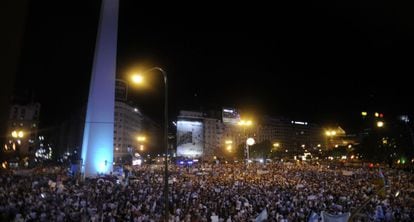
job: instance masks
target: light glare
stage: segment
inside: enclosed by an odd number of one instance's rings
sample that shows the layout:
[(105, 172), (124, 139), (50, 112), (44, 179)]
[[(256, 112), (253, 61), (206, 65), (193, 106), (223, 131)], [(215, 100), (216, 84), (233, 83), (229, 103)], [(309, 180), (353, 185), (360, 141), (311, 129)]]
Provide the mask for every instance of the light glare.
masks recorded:
[(131, 78), (133, 83), (138, 84), (139, 84), (143, 83), (143, 76), (139, 74), (133, 74)]
[(384, 126), (384, 122), (382, 121), (378, 121), (377, 123), (377, 127), (381, 128), (382, 127)]

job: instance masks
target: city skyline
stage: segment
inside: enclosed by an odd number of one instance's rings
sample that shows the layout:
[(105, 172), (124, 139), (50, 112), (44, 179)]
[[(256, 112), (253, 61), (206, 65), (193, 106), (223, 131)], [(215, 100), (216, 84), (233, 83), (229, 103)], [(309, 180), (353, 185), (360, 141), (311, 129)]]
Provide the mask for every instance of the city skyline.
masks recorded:
[(0, 57), (0, 133), (0, 194), (4, 200), (0, 202), (0, 221), (214, 221), (410, 221), (414, 216), (412, 196), (414, 176), (414, 110), (412, 105), (410, 73), (414, 72), (413, 61), (414, 14), (407, 3), (393, 2), (268, 2), (240, 2), (229, 5), (206, 2), (166, 5), (147, 6), (140, 1), (122, 0), (93, 0), (77, 2), (19, 0), (5, 2), (0, 8), (1, 46)]
[[(242, 19), (226, 30), (224, 25), (233, 20), (230, 15), (227, 19), (220, 17), (211, 21), (211, 27), (203, 16), (196, 17), (200, 24), (191, 29), (187, 28), (192, 22), (179, 19), (163, 22), (164, 16), (157, 19), (153, 15), (146, 13), (135, 16), (136, 3), (121, 1), (117, 69), (117, 77), (126, 79), (129, 71), (137, 67), (160, 66), (168, 72), (170, 77), (170, 116), (177, 116), (179, 110), (216, 107), (236, 107), (261, 115), (286, 116), (290, 118), (330, 125), (342, 125), (350, 129), (357, 124), (361, 111), (382, 112), (388, 117), (400, 114), (412, 114), (412, 109), (408, 103), (409, 95), (409, 85), (402, 73), (413, 69), (408, 62), (412, 56), (406, 53), (414, 46), (409, 40), (413, 33), (405, 20), (394, 14), (387, 14), (388, 9), (380, 4), (366, 8), (351, 5), (350, 10), (355, 13), (345, 13), (347, 7), (335, 6), (311, 5), (312, 13), (298, 7), (295, 19), (281, 23), (276, 16), (269, 15), (253, 19)], [(27, 91), (35, 94), (36, 101), (42, 102), (43, 119), (46, 125), (55, 123), (86, 103), (96, 32), (99, 8), (99, 1), (84, 3), (82, 9), (73, 4), (60, 5), (48, 2), (29, 5), (28, 19), (15, 87), (17, 94)], [(160, 79), (155, 79), (150, 90), (130, 89), (129, 97), (146, 113), (159, 122), (162, 115), (162, 85)], [(394, 29), (398, 30), (392, 35), (388, 32)], [(282, 14), (288, 15), (293, 9)], [(273, 30), (265, 27), (275, 27)]]

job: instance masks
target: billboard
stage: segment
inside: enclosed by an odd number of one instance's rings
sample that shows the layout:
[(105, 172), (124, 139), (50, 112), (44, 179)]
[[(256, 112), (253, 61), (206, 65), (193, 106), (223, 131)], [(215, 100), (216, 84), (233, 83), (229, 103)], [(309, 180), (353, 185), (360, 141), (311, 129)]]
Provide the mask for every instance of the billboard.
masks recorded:
[(203, 123), (200, 119), (199, 121), (195, 120), (177, 120), (177, 156), (186, 157), (190, 157), (192, 158), (201, 156), (203, 153), (204, 144), (203, 141), (204, 136), (203, 133)]
[(223, 123), (232, 124), (237, 124), (240, 120), (240, 116), (237, 110), (233, 108), (223, 108), (222, 111), (222, 117)]

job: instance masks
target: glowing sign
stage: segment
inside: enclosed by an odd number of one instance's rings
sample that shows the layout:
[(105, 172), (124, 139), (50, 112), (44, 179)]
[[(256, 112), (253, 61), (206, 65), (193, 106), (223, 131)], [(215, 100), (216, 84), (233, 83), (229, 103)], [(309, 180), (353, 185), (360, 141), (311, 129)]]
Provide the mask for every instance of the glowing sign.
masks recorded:
[(137, 165), (141, 165), (142, 164), (142, 160), (140, 159), (136, 159), (132, 161), (132, 165), (136, 166)]
[(240, 116), (237, 111), (236, 109), (224, 108), (222, 111), (222, 117), (223, 123), (233, 124), (237, 124), (240, 120)]
[(180, 120), (181, 121), (177, 121), (177, 156), (180, 156), (193, 158), (201, 156), (203, 153), (204, 145), (203, 140), (204, 136), (203, 127), (203, 123), (199, 121), (187, 121), (189, 120), (184, 121)]
[(201, 122), (193, 121), (177, 121), (177, 124), (182, 124), (197, 125), (202, 125), (202, 123)]
[(308, 123), (307, 122), (295, 121), (291, 121), (292, 124), (303, 125), (308, 125)]
[(252, 138), (248, 138), (246, 141), (247, 145), (251, 146), (255, 144), (255, 140)]

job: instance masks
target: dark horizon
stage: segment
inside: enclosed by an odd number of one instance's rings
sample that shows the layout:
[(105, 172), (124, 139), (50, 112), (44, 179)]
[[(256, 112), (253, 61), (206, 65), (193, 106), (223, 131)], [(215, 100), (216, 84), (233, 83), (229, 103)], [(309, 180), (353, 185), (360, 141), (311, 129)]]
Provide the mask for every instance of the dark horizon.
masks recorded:
[[(355, 128), (361, 111), (376, 111), (384, 113), (386, 118), (400, 114), (412, 114), (413, 110), (408, 103), (410, 85), (405, 73), (411, 73), (414, 68), (409, 64), (413, 57), (414, 44), (411, 40), (414, 34), (409, 14), (404, 7), (395, 5), (391, 7), (377, 3), (371, 6), (357, 5), (330, 5), (316, 4), (303, 8), (293, 8), (280, 14), (268, 14), (251, 18), (238, 15), (208, 19), (202, 14), (171, 18), (147, 13), (137, 15), (138, 3), (121, 1), (118, 37), (118, 58), (117, 77), (123, 79), (132, 68), (158, 66), (168, 71), (170, 82), (170, 117), (175, 117), (180, 109), (186, 109), (215, 106), (234, 107), (259, 115), (283, 116), (294, 119), (319, 123), (323, 125), (341, 125), (346, 130)], [(46, 2), (30, 3), (29, 12), (23, 44), (23, 49), (15, 85), (16, 95), (34, 93), (35, 99), (42, 104), (41, 117), (45, 128), (68, 118), (71, 112), (86, 103), (93, 57), (100, 1), (86, 1), (80, 7), (74, 3)], [(131, 99), (150, 117), (160, 122), (162, 114), (162, 81), (156, 77), (150, 90), (131, 89), (129, 93)]]

